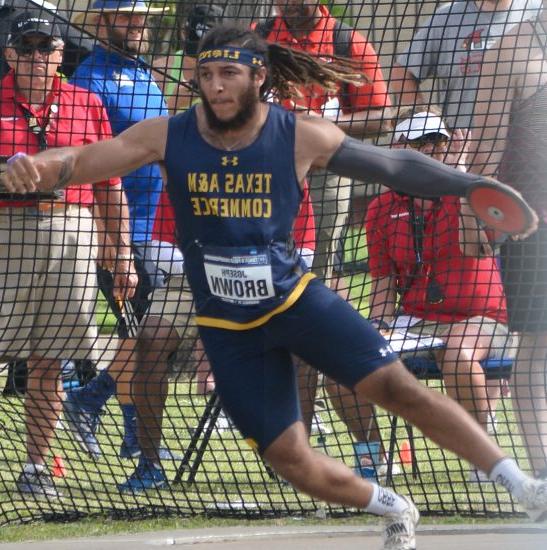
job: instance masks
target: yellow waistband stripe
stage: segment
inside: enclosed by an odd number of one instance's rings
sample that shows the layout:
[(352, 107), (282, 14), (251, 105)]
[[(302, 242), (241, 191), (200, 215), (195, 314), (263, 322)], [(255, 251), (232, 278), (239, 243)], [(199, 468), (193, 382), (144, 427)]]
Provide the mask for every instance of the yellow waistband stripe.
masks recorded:
[(212, 317), (196, 316), (196, 321), (197, 325), (201, 326), (226, 329), (231, 330), (249, 330), (260, 326), (264, 324), (274, 316), (287, 310), (297, 301), (311, 280), (315, 278), (315, 274), (309, 272), (304, 274), (285, 301), (280, 305), (266, 314), (252, 321), (241, 323), (224, 319), (216, 318)]

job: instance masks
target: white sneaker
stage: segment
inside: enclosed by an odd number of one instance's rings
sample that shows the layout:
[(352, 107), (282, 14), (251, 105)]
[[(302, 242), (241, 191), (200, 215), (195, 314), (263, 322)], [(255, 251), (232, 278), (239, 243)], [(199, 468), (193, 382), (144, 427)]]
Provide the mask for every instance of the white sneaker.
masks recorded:
[(408, 507), (402, 513), (394, 514), (390, 514), (383, 517), (385, 524), (383, 536), (384, 540), (382, 550), (415, 550), (416, 546), (415, 531), (420, 519), (420, 515), (415, 505), (409, 498), (402, 496), (408, 503)]
[(529, 517), (535, 522), (541, 522), (547, 520), (547, 479), (534, 479), (524, 483), (523, 492), (520, 502), (526, 510)]
[(473, 469), (470, 470), (468, 478), (468, 482), (471, 483), (486, 483), (491, 482), (491, 481), (488, 476), (484, 471), (473, 468)]

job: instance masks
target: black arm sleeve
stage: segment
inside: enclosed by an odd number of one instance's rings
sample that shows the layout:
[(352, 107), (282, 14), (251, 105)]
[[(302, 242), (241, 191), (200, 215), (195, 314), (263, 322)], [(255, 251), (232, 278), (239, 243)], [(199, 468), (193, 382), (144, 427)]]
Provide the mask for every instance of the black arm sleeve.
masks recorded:
[(329, 162), (327, 169), (341, 176), (359, 180), (369, 183), (380, 183), (400, 193), (413, 196), (427, 198), (434, 198), (446, 195), (451, 195), (464, 197), (468, 189), (482, 179), (479, 175), (459, 171), (418, 152), (406, 149), (392, 149), (368, 145), (347, 136)]

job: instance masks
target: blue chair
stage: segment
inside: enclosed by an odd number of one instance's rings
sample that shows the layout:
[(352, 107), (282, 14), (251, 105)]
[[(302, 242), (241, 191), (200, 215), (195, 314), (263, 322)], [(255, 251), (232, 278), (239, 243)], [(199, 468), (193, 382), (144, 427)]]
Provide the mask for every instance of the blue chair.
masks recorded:
[[(407, 369), (420, 380), (438, 380), (442, 379), (442, 374), (435, 360), (426, 356), (410, 356), (401, 358)], [(513, 359), (503, 358), (498, 359), (486, 359), (480, 362), (487, 380), (498, 380), (509, 379), (511, 375), (513, 363)], [(392, 473), (394, 456), (396, 444), (396, 433), (398, 421), (398, 416), (393, 416), (391, 420), (389, 451), (387, 466), (386, 485), (392, 484), (393, 478)], [(415, 479), (418, 474), (418, 465), (414, 448), (413, 427), (409, 424), (405, 422), (411, 450), (412, 462), (412, 473)]]

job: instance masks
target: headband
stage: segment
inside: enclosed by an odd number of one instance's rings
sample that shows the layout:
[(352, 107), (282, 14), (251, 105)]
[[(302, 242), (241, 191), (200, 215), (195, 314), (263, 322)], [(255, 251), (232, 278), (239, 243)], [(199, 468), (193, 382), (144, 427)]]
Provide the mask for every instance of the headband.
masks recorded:
[(205, 63), (219, 61), (242, 64), (251, 67), (261, 67), (265, 65), (265, 59), (263, 55), (256, 53), (249, 49), (234, 47), (224, 47), (221, 48), (205, 50), (199, 53), (198, 58), (198, 65), (201, 65)]

